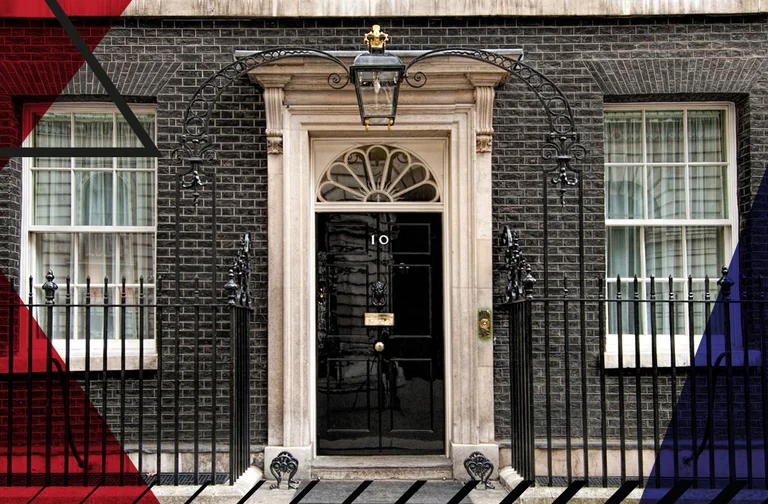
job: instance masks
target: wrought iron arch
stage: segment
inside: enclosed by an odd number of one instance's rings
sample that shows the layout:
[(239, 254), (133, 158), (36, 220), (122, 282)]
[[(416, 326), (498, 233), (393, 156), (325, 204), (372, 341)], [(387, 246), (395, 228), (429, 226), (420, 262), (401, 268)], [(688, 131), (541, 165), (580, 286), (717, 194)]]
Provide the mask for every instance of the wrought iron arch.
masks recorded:
[(405, 80), (412, 87), (418, 88), (426, 85), (427, 77), (421, 70), (410, 76), (408, 72), (410, 68), (426, 59), (451, 56), (471, 59), (492, 65), (504, 70), (522, 82), (535, 94), (548, 116), (549, 132), (546, 136), (541, 150), (543, 159), (554, 159), (557, 165), (550, 171), (555, 172), (555, 177), (551, 180), (552, 184), (560, 185), (561, 202), (565, 192), (565, 187), (578, 185), (580, 171), (571, 164), (572, 160), (583, 160), (587, 154), (587, 150), (580, 142), (580, 137), (576, 130), (573, 111), (568, 100), (559, 87), (554, 82), (539, 71), (517, 59), (513, 59), (500, 54), (478, 49), (466, 48), (446, 48), (429, 51), (416, 57), (406, 65)]
[[(407, 64), (405, 71), (405, 80), (413, 89), (426, 85), (427, 77), (421, 70), (411, 75), (407, 72), (416, 64), (434, 57), (451, 56), (471, 59), (492, 65), (504, 70), (524, 83), (535, 95), (547, 114), (550, 132), (546, 135), (541, 151), (543, 159), (554, 159), (557, 165), (547, 172), (555, 172), (551, 184), (560, 185), (561, 201), (565, 192), (565, 187), (578, 185), (580, 171), (571, 164), (572, 160), (583, 160), (588, 152), (580, 142), (580, 137), (576, 130), (572, 107), (559, 86), (539, 71), (519, 60), (485, 50), (466, 48), (446, 48), (429, 51), (416, 57)], [(213, 107), (225, 89), (253, 69), (278, 60), (295, 57), (316, 57), (330, 61), (343, 68), (343, 73), (334, 72), (328, 76), (328, 85), (335, 89), (342, 89), (350, 82), (349, 69), (340, 59), (325, 51), (302, 48), (278, 48), (257, 52), (229, 64), (210, 77), (197, 89), (184, 112), (182, 133), (178, 146), (172, 153), (173, 159), (190, 161), (190, 169), (181, 176), (183, 189), (192, 189), (196, 206), (200, 195), (198, 189), (207, 185), (200, 177), (199, 166), (205, 161), (216, 161), (217, 157), (210, 138), (210, 118)], [(183, 181), (188, 175), (192, 179), (188, 182)]]

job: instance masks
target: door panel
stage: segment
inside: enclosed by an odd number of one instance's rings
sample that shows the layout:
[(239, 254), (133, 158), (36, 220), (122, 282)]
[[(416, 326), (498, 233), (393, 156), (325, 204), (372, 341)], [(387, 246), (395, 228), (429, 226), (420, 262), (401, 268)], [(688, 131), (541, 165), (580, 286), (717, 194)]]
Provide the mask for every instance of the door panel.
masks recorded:
[[(441, 214), (431, 213), (330, 213), (317, 215), (317, 281), (318, 375), (317, 380), (318, 454), (444, 453), (444, 411)], [(365, 313), (394, 313), (394, 326), (365, 326)], [(377, 342), (384, 344), (381, 352), (374, 349)]]

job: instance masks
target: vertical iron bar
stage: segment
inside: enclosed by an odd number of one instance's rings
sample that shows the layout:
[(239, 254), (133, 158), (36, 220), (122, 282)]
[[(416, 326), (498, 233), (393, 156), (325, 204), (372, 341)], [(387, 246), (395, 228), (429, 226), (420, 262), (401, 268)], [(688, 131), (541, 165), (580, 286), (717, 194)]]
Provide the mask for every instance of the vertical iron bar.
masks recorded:
[(7, 439), (8, 447), (7, 449), (6, 486), (11, 486), (13, 454), (13, 416), (13, 400), (14, 388), (13, 384), (14, 366), (14, 353), (15, 317), (17, 306), (14, 284), (14, 280), (11, 278), (9, 284), (9, 293), (8, 297), (9, 309), (8, 355), (8, 376), (7, 380), (8, 394), (7, 408), (8, 414)]
[[(704, 318), (706, 339), (707, 371), (708, 395), (713, 393), (716, 384), (714, 380), (712, 338), (711, 327), (709, 323), (709, 318), (711, 311), (711, 302), (710, 283), (708, 275), (705, 275), (705, 303)], [(715, 462), (714, 411), (712, 402), (708, 400), (707, 425), (707, 431), (709, 434), (709, 464), (710, 488), (716, 488), (715, 471)]]
[(655, 473), (655, 484), (656, 488), (661, 488), (661, 477), (662, 467), (660, 455), (661, 443), (660, 437), (659, 398), (659, 380), (658, 351), (657, 334), (658, 336), (657, 319), (656, 284), (656, 279), (654, 275), (650, 276), (650, 314), (652, 373), (653, 418), (654, 458), (658, 461)]
[(137, 469), (138, 473), (137, 484), (141, 484), (142, 480), (141, 475), (143, 471), (143, 429), (144, 407), (144, 342), (145, 334), (144, 330), (145, 316), (145, 305), (144, 276), (139, 277), (139, 365), (138, 392), (139, 398), (138, 421), (138, 464)]
[(544, 307), (544, 324), (543, 328), (544, 332), (545, 362), (545, 399), (546, 421), (547, 461), (547, 483), (549, 487), (553, 486), (552, 432), (551, 381), (551, 351), (549, 321), (549, 310), (550, 306), (549, 301), (545, 296), (543, 307)]
[(533, 354), (532, 341), (533, 337), (532, 320), (532, 301), (528, 296), (525, 301), (525, 319), (526, 323), (525, 327), (527, 351), (527, 395), (526, 408), (528, 415), (526, 443), (527, 449), (527, 465), (531, 481), (535, 481), (535, 437), (534, 430), (535, 422), (533, 400), (534, 402), (533, 387)]
[[(218, 214), (217, 207), (218, 201), (217, 178), (217, 173), (214, 165), (210, 178), (212, 186), (211, 191), (212, 232), (211, 272), (212, 278), (211, 287), (211, 305), (215, 307), (218, 294), (218, 277), (217, 273), (218, 269)], [(215, 450), (212, 454), (212, 472), (215, 472)], [(197, 454), (197, 426), (195, 426), (195, 450)], [(215, 324), (212, 333), (212, 346), (215, 339)], [(214, 436), (215, 438), (215, 413), (213, 413)], [(196, 356), (195, 361), (196, 371), (197, 373), (198, 360)], [(212, 366), (212, 371), (215, 375), (215, 366)], [(197, 467), (195, 467), (195, 474), (197, 480)], [(213, 396), (215, 398), (215, 389)], [(215, 480), (210, 482), (214, 484)], [(195, 386), (197, 391), (197, 383)]]
[(236, 307), (231, 303), (230, 308), (230, 359), (231, 363), (230, 376), (230, 426), (229, 430), (230, 446), (229, 450), (230, 454), (230, 485), (233, 484), (236, 478), (236, 464), (237, 458), (235, 442), (236, 438), (235, 430), (238, 422), (238, 413), (236, 397), (237, 393), (236, 372), (237, 362), (236, 315)]
[(759, 289), (757, 305), (759, 309), (761, 355), (762, 363), (760, 371), (761, 377), (761, 385), (762, 399), (761, 403), (763, 434), (763, 457), (764, 478), (766, 487), (768, 487), (768, 338), (765, 332), (766, 319), (765, 314), (766, 305), (765, 288), (765, 279), (763, 275), (759, 276)]
[[(723, 300), (724, 320), (725, 338), (726, 372), (727, 419), (728, 441), (729, 482), (734, 483), (736, 479), (735, 444), (734, 434), (733, 379), (732, 346), (730, 307), (731, 303), (730, 294), (730, 289), (723, 288)], [(727, 272), (724, 268), (724, 277)]]
[(179, 458), (180, 436), (180, 384), (182, 377), (180, 367), (180, 338), (179, 334), (180, 330), (181, 307), (177, 299), (177, 304), (175, 308), (176, 322), (174, 330), (175, 331), (174, 346), (174, 370), (176, 374), (174, 382), (174, 475), (173, 477), (174, 485), (179, 486)]
[[(751, 395), (750, 384), (752, 380), (750, 378), (750, 366), (749, 362), (747, 334), (751, 333), (751, 329), (746, 331), (742, 331), (743, 363), (743, 376), (744, 382), (743, 389), (744, 393), (746, 449), (747, 481), (747, 488), (754, 489), (753, 472), (752, 430), (751, 425), (752, 418), (751, 411)], [(747, 303), (748, 309), (753, 310), (756, 305)], [(745, 305), (737, 300), (737, 307), (741, 306), (743, 310)], [(744, 300), (747, 295), (743, 295), (741, 299)], [(752, 313), (748, 319), (752, 321)]]
[(85, 398), (83, 406), (84, 420), (84, 427), (83, 482), (83, 486), (88, 486), (89, 474), (90, 431), (91, 403), (90, 393), (91, 381), (90, 375), (91, 341), (91, 281), (90, 276), (86, 276), (86, 281), (85, 304), (85, 380)]
[[(695, 455), (698, 437), (697, 422), (698, 417), (697, 412), (696, 364), (695, 360), (696, 346), (695, 341), (693, 281), (692, 277), (689, 273), (688, 280), (688, 311), (687, 315), (688, 319), (689, 335), (689, 364), (691, 399), (691, 443), (692, 455)], [(699, 488), (698, 462), (698, 457), (692, 456), (693, 472), (693, 488)]]
[(103, 307), (103, 321), (102, 328), (103, 332), (102, 339), (103, 343), (102, 356), (102, 420), (101, 424), (102, 438), (102, 485), (106, 485), (107, 455), (107, 436), (108, 414), (107, 404), (108, 384), (107, 376), (108, 366), (108, 357), (107, 353), (108, 337), (109, 304), (108, 283), (108, 278), (104, 277)]
[[(65, 422), (65, 436), (72, 436), (68, 406), (71, 400), (70, 393), (69, 369), (70, 367), (71, 309), (72, 302), (71, 291), (71, 279), (67, 275), (66, 282), (65, 309), (65, 357), (64, 376), (62, 379), (64, 386), (62, 391), (65, 408), (65, 412), (64, 416)], [(69, 486), (69, 439), (64, 439), (64, 459), (63, 463), (64, 481), (64, 486)]]
[[(516, 415), (518, 401), (517, 398), (517, 363), (515, 347), (517, 343), (515, 321), (515, 305), (511, 303), (508, 307), (508, 317), (509, 337), (508, 341), (509, 359), (510, 393), (510, 420), (511, 442), (511, 462), (513, 467), (520, 467), (519, 460), (517, 456), (518, 447), (519, 443), (517, 437), (518, 431), (517, 427), (518, 415)], [(328, 382), (326, 390), (330, 390)]]
[(27, 372), (27, 418), (28, 422), (27, 429), (27, 486), (32, 486), (32, 442), (33, 420), (33, 404), (32, 400), (33, 394), (33, 377), (32, 373), (33, 365), (33, 327), (36, 323), (32, 316), (35, 308), (33, 294), (34, 287), (32, 275), (29, 279), (28, 339)]
[[(600, 403), (605, 404), (606, 393), (605, 364), (605, 353), (604, 355), (606, 330), (605, 321), (605, 283), (601, 274), (598, 284), (599, 285), (598, 302), (598, 336), (599, 342), (600, 384), (600, 397), (604, 399)], [(606, 407), (601, 407), (601, 448), (602, 470), (602, 486), (607, 488), (608, 484), (607, 440), (607, 426)]]
[(212, 410), (211, 415), (212, 421), (211, 444), (211, 484), (215, 484), (216, 480), (216, 454), (217, 444), (216, 440), (217, 434), (217, 377), (218, 370), (217, 365), (217, 317), (218, 307), (215, 298), (212, 303), (213, 311), (212, 309), (211, 364), (211, 370)]
[(644, 479), (643, 474), (643, 462), (642, 403), (642, 396), (641, 383), (642, 379), (641, 368), (640, 341), (640, 301), (639, 284), (637, 275), (635, 273), (633, 283), (633, 318), (635, 335), (634, 339), (635, 343), (635, 378), (636, 422), (637, 457), (638, 465), (638, 480), (642, 488)]
[[(588, 392), (587, 370), (586, 357), (587, 359), (586, 327), (586, 312), (585, 301), (580, 301), (579, 306), (581, 349), (582, 404), (583, 455), (583, 472), (585, 482), (589, 483), (589, 454), (588, 450), (589, 440), (589, 429), (587, 403)], [(585, 275), (584, 212), (585, 213), (583, 186), (583, 177), (577, 177), (578, 203), (578, 230), (579, 236), (578, 240), (579, 256), (579, 297), (585, 299), (586, 284)]]
[(193, 414), (194, 459), (193, 466), (194, 478), (195, 484), (200, 484), (199, 475), (199, 399), (200, 395), (199, 386), (199, 361), (200, 313), (199, 279), (197, 274), (194, 279), (194, 348), (193, 352), (194, 356), (193, 385), (194, 389)]
[[(126, 279), (123, 275), (122, 279), (121, 298), (121, 325), (120, 332), (121, 345), (120, 372), (120, 440), (121, 446), (125, 444), (125, 413), (126, 373), (126, 359), (125, 357), (126, 347)], [(125, 458), (121, 453), (119, 467), (119, 481), (121, 486), (124, 485), (124, 471), (125, 473), (124, 460)]]
[(674, 476), (674, 482), (676, 485), (679, 481), (679, 466), (677, 462), (679, 459), (679, 439), (678, 430), (677, 409), (675, 406), (678, 400), (677, 387), (676, 353), (675, 336), (676, 327), (675, 320), (675, 299), (673, 278), (671, 274), (668, 277), (668, 301), (669, 309), (668, 314), (669, 318), (670, 340), (671, 391), (671, 399), (670, 404), (673, 404), (671, 421), (673, 444)]
[[(625, 400), (624, 395), (624, 384), (623, 373), (624, 363), (623, 340), (623, 315), (622, 294), (621, 277), (617, 275), (617, 291), (616, 295), (617, 313), (618, 360), (618, 371), (619, 415), (619, 430), (621, 483), (626, 483), (626, 445), (625, 428), (624, 405)], [(606, 406), (603, 402), (603, 413), (606, 414)]]
[[(549, 180), (546, 172), (542, 172), (542, 181), (543, 239), (542, 251), (543, 265), (543, 299), (549, 299), (549, 262), (548, 201), (548, 194)], [(552, 486), (553, 483), (552, 478), (553, 473), (552, 458), (552, 429), (551, 406), (550, 392), (550, 382), (548, 377), (546, 398), (547, 404), (547, 439), (548, 485)], [(545, 337), (549, 339), (549, 309), (548, 302), (545, 307), (544, 322)], [(549, 355), (549, 345), (547, 345), (547, 355)], [(570, 471), (570, 460), (569, 462), (569, 473)], [(567, 455), (570, 457), (570, 450)], [(546, 363), (549, 364), (549, 358)], [(571, 435), (567, 432), (567, 436)]]
[[(45, 439), (46, 443), (45, 452), (45, 486), (51, 485), (52, 429), (53, 404), (52, 373), (52, 362), (53, 358), (52, 351), (53, 344), (54, 290), (45, 290), (47, 315), (46, 340), (46, 411), (46, 417), (45, 422), (46, 428)], [(49, 270), (44, 288), (52, 282), (53, 276)]]
[(566, 459), (567, 481), (569, 485), (572, 483), (572, 464), (571, 441), (571, 426), (570, 363), (569, 305), (568, 296), (567, 277), (564, 273), (563, 280), (563, 318), (564, 340), (564, 374), (565, 396), (565, 413)]
[(162, 277), (158, 275), (155, 295), (156, 297), (155, 301), (157, 321), (157, 339), (156, 343), (157, 363), (157, 379), (156, 402), (156, 465), (155, 469), (156, 475), (155, 482), (160, 482), (162, 473), (161, 454), (162, 456), (162, 410), (163, 359), (163, 347), (162, 343), (163, 329), (163, 307), (159, 300), (162, 295)]

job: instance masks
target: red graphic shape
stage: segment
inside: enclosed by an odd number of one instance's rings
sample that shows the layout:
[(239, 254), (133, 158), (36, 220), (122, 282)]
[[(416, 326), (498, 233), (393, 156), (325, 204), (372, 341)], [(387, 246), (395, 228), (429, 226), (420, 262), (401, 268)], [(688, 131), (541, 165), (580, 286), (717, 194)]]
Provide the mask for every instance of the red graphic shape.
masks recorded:
[[(31, 487), (5, 486), (2, 491), (2, 502), (27, 502), (40, 492), (46, 472), (62, 473), (66, 459), (70, 475), (82, 474), (64, 429), (64, 411), (68, 411), (75, 448), (82, 457), (87, 451), (89, 480), (78, 487), (51, 487), (43, 489), (37, 499), (52, 499), (64, 503), (79, 503), (101, 483), (99, 476), (104, 473), (111, 475), (111, 480), (91, 494), (89, 501), (132, 503), (146, 491), (147, 487), (118, 441), (76, 380), (68, 372), (58, 373), (57, 367), (66, 370), (63, 362), (28, 309), (11, 290), (7, 278), (0, 272), (0, 473), (6, 483), (9, 472), (13, 480), (33, 475), (35, 482)], [(54, 18), (45, 0), (6, 0), (0, 3), (0, 146), (18, 148), (35, 124), (22, 128), (21, 109), (24, 102), (51, 102), (57, 98), (85, 61), (62, 27)], [(131, 0), (58, 0), (68, 16), (104, 16), (73, 21), (91, 52), (98, 45), (111, 27), (111, 18), (119, 16)], [(114, 475), (120, 473), (122, 465), (123, 479), (132, 485), (115, 486)], [(148, 491), (140, 502), (150, 504), (159, 501)], [(90, 425), (87, 437), (84, 427), (86, 416)], [(49, 382), (47, 376), (48, 369), (56, 379)], [(68, 409), (64, 403), (65, 390), (69, 398)], [(31, 382), (26, 380), (29, 370), (33, 373)], [(8, 160), (0, 159), (0, 170)]]
[[(32, 121), (27, 128), (22, 129), (21, 109), (23, 102), (40, 101), (54, 102), (83, 64), (84, 59), (60, 24), (53, 18), (53, 14), (44, 0), (5, 0), (0, 3), (0, 147), (19, 147), (35, 125)], [(119, 17), (131, 0), (58, 0), (68, 16), (85, 17), (73, 21), (79, 33), (92, 52), (110, 30), (114, 18)], [(6, 165), (8, 158), (0, 158), (0, 169)]]

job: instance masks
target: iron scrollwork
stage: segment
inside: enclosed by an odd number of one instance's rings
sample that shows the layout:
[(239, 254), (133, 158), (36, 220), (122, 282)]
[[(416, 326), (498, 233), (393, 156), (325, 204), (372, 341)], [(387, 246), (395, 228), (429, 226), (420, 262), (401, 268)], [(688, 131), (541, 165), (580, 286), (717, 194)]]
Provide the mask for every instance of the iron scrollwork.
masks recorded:
[(465, 469), (473, 481), (479, 480), (485, 489), (495, 489), (494, 485), (488, 481), (494, 470), (494, 466), (491, 461), (480, 452), (476, 451), (470, 454), (464, 461), (464, 465)]
[(502, 237), (502, 244), (506, 247), (505, 256), (505, 268), (507, 271), (507, 285), (505, 294), (504, 303), (508, 303), (525, 298), (530, 300), (533, 296), (533, 288), (536, 281), (532, 274), (532, 269), (521, 249), (519, 242), (519, 235), (517, 231), (512, 231), (508, 226), (504, 226)]
[(275, 484), (270, 485), (270, 489), (279, 489), (282, 480), (287, 473), (287, 478), (286, 478), (288, 489), (297, 489), (299, 482), (293, 479), (298, 469), (299, 462), (289, 451), (283, 451), (278, 454), (278, 456), (274, 458), (270, 465), (270, 471), (276, 480)]
[(196, 208), (200, 195), (199, 189), (206, 185), (201, 173), (201, 165), (205, 162), (217, 161), (217, 155), (213, 147), (210, 132), (211, 115), (215, 104), (224, 90), (252, 70), (266, 64), (291, 57), (315, 57), (325, 59), (339, 65), (344, 70), (328, 75), (328, 85), (335, 89), (342, 89), (350, 82), (349, 69), (340, 59), (324, 51), (304, 48), (281, 48), (261, 51), (239, 59), (223, 68), (207, 79), (196, 91), (185, 110), (183, 118), (183, 130), (178, 147), (172, 152), (172, 158), (180, 162), (188, 161), (191, 167), (180, 176), (183, 189), (192, 189), (194, 204)]
[(247, 232), (242, 234), (240, 241), (240, 246), (237, 253), (233, 268), (229, 270), (229, 279), (224, 288), (227, 292), (228, 304), (232, 306), (236, 305), (244, 307), (251, 307), (252, 297), (250, 291), (250, 277), (251, 273), (250, 266), (250, 236)]
[(447, 48), (430, 51), (414, 58), (405, 68), (405, 80), (411, 87), (420, 88), (426, 84), (427, 78), (423, 72), (417, 72), (411, 76), (409, 72), (411, 67), (426, 59), (445, 56), (462, 57), (493, 65), (507, 72), (521, 81), (534, 93), (546, 112), (549, 124), (549, 132), (546, 136), (541, 152), (544, 159), (555, 159), (558, 165), (554, 168), (555, 176), (550, 183), (560, 186), (560, 199), (563, 204), (566, 187), (578, 185), (580, 171), (572, 166), (571, 160), (582, 160), (587, 156), (587, 151), (576, 132), (573, 112), (569, 102), (559, 87), (550, 79), (537, 70), (518, 59), (513, 59), (503, 55), (479, 49), (463, 48)]

